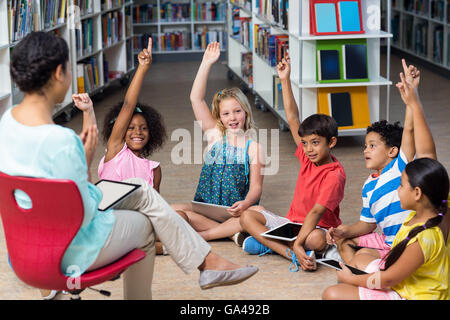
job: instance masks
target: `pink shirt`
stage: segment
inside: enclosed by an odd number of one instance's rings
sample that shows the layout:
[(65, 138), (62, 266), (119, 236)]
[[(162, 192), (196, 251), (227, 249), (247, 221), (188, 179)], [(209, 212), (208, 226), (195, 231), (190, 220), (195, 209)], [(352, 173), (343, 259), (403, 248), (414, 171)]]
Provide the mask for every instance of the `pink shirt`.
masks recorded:
[(127, 146), (125, 142), (122, 150), (112, 159), (104, 164), (104, 156), (100, 161), (98, 169), (98, 176), (102, 179), (121, 181), (131, 178), (142, 178), (148, 182), (150, 186), (153, 186), (154, 173), (154, 169), (158, 167), (161, 163), (143, 158), (137, 157)]

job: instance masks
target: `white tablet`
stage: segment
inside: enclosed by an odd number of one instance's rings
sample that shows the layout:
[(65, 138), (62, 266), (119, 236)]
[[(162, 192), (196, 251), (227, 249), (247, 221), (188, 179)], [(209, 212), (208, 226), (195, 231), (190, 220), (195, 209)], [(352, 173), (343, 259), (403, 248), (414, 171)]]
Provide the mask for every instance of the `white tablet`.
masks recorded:
[(192, 207), (195, 212), (202, 214), (202, 215), (221, 223), (227, 220), (233, 216), (227, 210), (231, 207), (196, 201), (192, 201)]
[(287, 241), (294, 241), (297, 237), (302, 225), (298, 223), (290, 222), (286, 222), (286, 223), (275, 228), (266, 231), (260, 234), (262, 235), (262, 236), (275, 239)]
[(101, 211), (105, 211), (115, 206), (130, 194), (134, 191), (140, 187), (140, 185), (122, 182), (109, 180), (103, 180), (98, 181), (95, 185), (102, 191), (103, 196), (101, 201), (99, 204), (98, 209)]

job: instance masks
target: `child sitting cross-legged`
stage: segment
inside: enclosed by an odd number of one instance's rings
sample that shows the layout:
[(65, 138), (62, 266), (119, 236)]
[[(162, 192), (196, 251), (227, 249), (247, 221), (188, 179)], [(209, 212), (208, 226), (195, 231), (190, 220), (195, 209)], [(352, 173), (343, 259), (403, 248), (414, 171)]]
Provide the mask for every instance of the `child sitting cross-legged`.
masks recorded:
[[(367, 129), (365, 140), (364, 156), (367, 168), (375, 171), (365, 182), (362, 191), (363, 204), (359, 221), (351, 225), (343, 224), (336, 228), (330, 228), (327, 235), (327, 242), (336, 244), (341, 258), (347, 264), (354, 265), (353, 259), (359, 254), (372, 255), (373, 259), (382, 258), (388, 253), (395, 237), (403, 222), (409, 214), (409, 210), (401, 207), (397, 189), (400, 184), (400, 177), (407, 163), (413, 160), (415, 154), (412, 110), (406, 108), (404, 125), (403, 129), (398, 123), (391, 124), (384, 120), (372, 124)], [(413, 65), (407, 66), (404, 60), (402, 61), (406, 81), (416, 90), (420, 80), (420, 72)], [(353, 249), (351, 245), (366, 247), (357, 251)], [(381, 228), (381, 233), (375, 232), (376, 227)]]
[[(314, 259), (307, 254), (306, 250), (324, 251), (327, 247), (326, 238), (326, 230), (331, 227), (337, 227), (341, 222), (339, 218), (339, 204), (343, 198), (346, 177), (343, 167), (330, 151), (337, 143), (338, 128), (336, 121), (329, 116), (321, 114), (314, 114), (300, 122), (298, 110), (292, 91), (290, 80), (290, 58), (285, 58), (278, 64), (277, 69), (281, 81), (284, 105), (291, 133), (297, 146), (297, 150), (295, 154), (301, 165), (292, 203), (286, 217), (282, 217), (268, 211), (262, 206), (252, 206), (241, 215), (240, 221), (242, 228), (252, 236), (245, 239), (243, 245), (243, 250), (250, 254), (262, 254), (275, 252), (292, 261), (290, 271), (297, 271), (299, 266), (304, 270), (315, 270)], [(295, 222), (303, 224), (295, 242), (286, 242), (262, 237), (260, 233), (278, 226), (286, 222)]]

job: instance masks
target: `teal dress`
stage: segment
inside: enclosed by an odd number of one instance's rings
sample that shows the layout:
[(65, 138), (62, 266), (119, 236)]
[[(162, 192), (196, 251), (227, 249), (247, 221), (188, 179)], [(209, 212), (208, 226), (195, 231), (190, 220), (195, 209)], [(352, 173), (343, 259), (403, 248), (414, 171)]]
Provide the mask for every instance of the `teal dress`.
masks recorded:
[(227, 206), (232, 206), (235, 202), (245, 200), (250, 187), (249, 180), (249, 166), (250, 162), (248, 152), (248, 148), (252, 140), (247, 141), (245, 149), (231, 145), (227, 141), (225, 136), (222, 141), (217, 141), (207, 153), (200, 177), (194, 200), (196, 201)]

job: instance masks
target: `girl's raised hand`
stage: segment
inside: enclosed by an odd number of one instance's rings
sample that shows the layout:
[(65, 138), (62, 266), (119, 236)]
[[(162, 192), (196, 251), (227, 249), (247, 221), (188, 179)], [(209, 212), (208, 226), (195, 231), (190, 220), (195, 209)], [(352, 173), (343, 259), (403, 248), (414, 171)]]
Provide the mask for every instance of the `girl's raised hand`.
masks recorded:
[(277, 66), (277, 70), (280, 80), (289, 79), (290, 75), (290, 58), (291, 57), (287, 56), (280, 61)]
[(152, 39), (153, 38), (149, 37), (148, 42), (148, 47), (143, 49), (139, 54), (138, 57), (139, 64), (142, 66), (149, 67), (152, 62)]
[(220, 44), (217, 42), (212, 42), (210, 43), (209, 43), (205, 51), (202, 62), (203, 63), (210, 65), (214, 64), (219, 58), (220, 56)]
[(88, 93), (82, 93), (80, 94), (74, 94), (73, 93), (72, 98), (76, 107), (80, 110), (84, 112), (91, 110), (93, 108), (93, 104), (91, 99), (90, 98)]
[(406, 81), (410, 84), (415, 88), (417, 89), (419, 85), (420, 81), (420, 72), (415, 66), (411, 65), (407, 66), (405, 59), (402, 59), (402, 64), (405, 77)]

